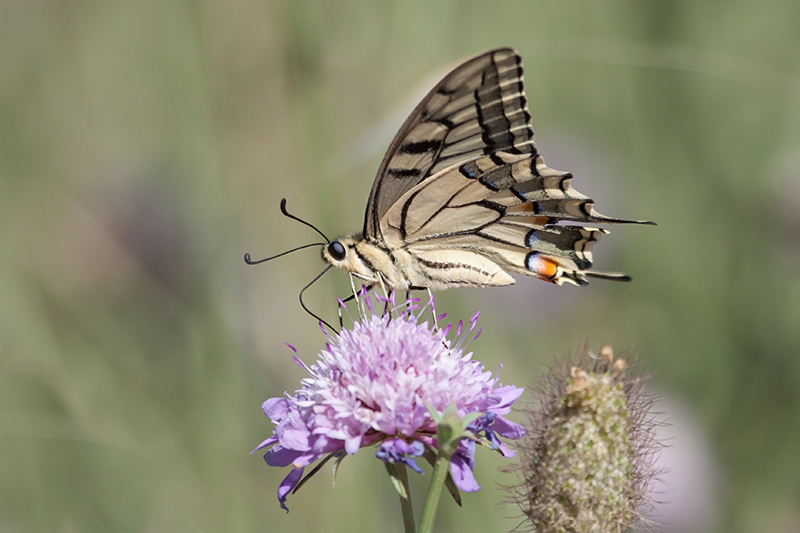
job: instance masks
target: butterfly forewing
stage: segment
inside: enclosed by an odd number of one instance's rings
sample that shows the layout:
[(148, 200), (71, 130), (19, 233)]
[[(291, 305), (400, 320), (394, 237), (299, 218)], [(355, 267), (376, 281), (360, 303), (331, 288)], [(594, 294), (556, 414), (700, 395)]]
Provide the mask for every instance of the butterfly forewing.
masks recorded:
[(380, 220), (398, 199), (410, 189), (443, 169), (501, 150), (517, 153), (530, 153), (535, 150), (533, 143), (533, 131), (523, 89), (521, 58), (513, 49), (499, 49), (480, 55), (460, 65), (434, 87), (411, 114), (395, 137), (382, 162), (369, 197), (365, 216), (364, 233), (365, 238), (380, 238)]

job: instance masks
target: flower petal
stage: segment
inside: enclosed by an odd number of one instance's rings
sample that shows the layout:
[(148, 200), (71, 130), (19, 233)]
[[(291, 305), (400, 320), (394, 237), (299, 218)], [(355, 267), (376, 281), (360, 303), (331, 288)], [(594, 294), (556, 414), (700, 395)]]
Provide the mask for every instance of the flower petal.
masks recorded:
[(478, 491), (481, 487), (477, 483), (473, 474), (472, 469), (469, 465), (470, 461), (460, 454), (457, 453), (452, 456), (450, 463), (450, 472), (455, 484), (461, 491), (470, 493)]
[(279, 439), (282, 446), (286, 448), (302, 451), (307, 451), (311, 449), (311, 446), (309, 442), (310, 433), (306, 428), (286, 427), (279, 427), (275, 432)]
[(278, 397), (271, 398), (263, 402), (262, 409), (268, 418), (277, 423), (282, 420), (288, 417), (291, 409), (291, 404), (286, 398)]
[(362, 438), (362, 435), (357, 435), (357, 436), (349, 438), (345, 440), (345, 450), (350, 456), (356, 453), (360, 447)]
[(497, 416), (489, 426), (489, 429), (506, 438), (514, 440), (523, 437), (527, 432), (524, 426), (508, 420), (501, 416)]
[(419, 441), (415, 441), (408, 443), (402, 439), (392, 439), (382, 442), (375, 456), (387, 463), (400, 463), (405, 464), (418, 473), (423, 474), (422, 470), (416, 463), (413, 458), (421, 456), (424, 452), (425, 447), (423, 443)]
[(304, 469), (302, 468), (293, 468), (291, 472), (287, 475), (281, 483), (278, 490), (278, 498), (281, 506), (288, 514), (289, 510), (285, 503), (286, 499), (288, 495), (297, 485), (301, 479)]
[(278, 441), (277, 437), (273, 436), (265, 440), (260, 444), (253, 450), (249, 453), (251, 454), (259, 450), (277, 443)]
[(270, 466), (284, 467), (294, 463), (297, 458), (303, 455), (303, 452), (297, 451), (298, 450), (287, 449), (280, 445), (276, 445), (265, 454), (264, 458), (267, 464)]
[(493, 395), (499, 399), (499, 404), (491, 407), (493, 411), (505, 410), (505, 412), (498, 412), (498, 414), (506, 414), (511, 405), (523, 394), (525, 388), (518, 387), (511, 385), (507, 385), (495, 389), (492, 391)]

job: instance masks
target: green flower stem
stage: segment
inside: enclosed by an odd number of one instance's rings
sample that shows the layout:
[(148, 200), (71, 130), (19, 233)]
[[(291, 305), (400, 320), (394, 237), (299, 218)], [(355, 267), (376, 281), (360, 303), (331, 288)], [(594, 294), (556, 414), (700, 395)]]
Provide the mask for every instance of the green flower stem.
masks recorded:
[(408, 475), (406, 465), (401, 463), (395, 464), (397, 476), (404, 488), (405, 495), (400, 495), (401, 510), (403, 518), (405, 533), (416, 533), (416, 528), (415, 521), (410, 494)]
[(427, 497), (420, 520), (419, 533), (432, 533), (439, 502), (441, 497), (449, 469), (450, 458), (448, 454), (440, 452), (437, 457)]
[(393, 485), (399, 496), (401, 505), (401, 512), (403, 517), (405, 533), (416, 533), (414, 516), (410, 494), (409, 484), (406, 465), (401, 463), (384, 463), (385, 468), (390, 477)]

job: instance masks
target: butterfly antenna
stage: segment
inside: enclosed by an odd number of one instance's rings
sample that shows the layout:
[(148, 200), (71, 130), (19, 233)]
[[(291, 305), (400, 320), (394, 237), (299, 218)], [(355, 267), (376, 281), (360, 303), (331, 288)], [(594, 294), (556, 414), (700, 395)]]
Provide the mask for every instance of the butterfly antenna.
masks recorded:
[(330, 241), (320, 230), (310, 223), (296, 216), (289, 213), (286, 208), (286, 199), (282, 198), (280, 204), (280, 209), (282, 214), (289, 218), (297, 221), (311, 228), (323, 237), (329, 245)]
[(303, 293), (332, 267), (332, 265), (328, 265), (327, 267), (302, 289), (299, 294), (299, 299), (301, 307), (310, 315), (329, 328), (336, 333), (338, 333), (338, 331), (326, 321), (308, 309), (303, 300)]
[(252, 260), (249, 253), (245, 253), (244, 258), (245, 263), (249, 265), (254, 265), (272, 260), (296, 251), (306, 248), (314, 246), (325, 246), (327, 243), (312, 243), (297, 247), (293, 249), (283, 252), (274, 256), (258, 260)]

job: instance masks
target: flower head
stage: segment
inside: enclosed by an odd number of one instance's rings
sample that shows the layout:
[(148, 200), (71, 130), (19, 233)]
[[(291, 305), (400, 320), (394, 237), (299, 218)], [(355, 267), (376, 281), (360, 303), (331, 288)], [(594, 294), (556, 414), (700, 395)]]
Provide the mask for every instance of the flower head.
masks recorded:
[(447, 339), (451, 326), (441, 330), (420, 318), (430, 306), (419, 309), (413, 299), (397, 307), (391, 299), (378, 298), (393, 312), (373, 313), (371, 296), (362, 293), (360, 316), (351, 327), (329, 337), (315, 364), (309, 366), (296, 359), (309, 375), (294, 394), (265, 401), (262, 408), (275, 425), (274, 434), (255, 449), (269, 448), (264, 457), (269, 466), (292, 466), (292, 470), (279, 487), (279, 501), (284, 509), (287, 496), (300, 482), (305, 467), (324, 457), (351, 455), (363, 447), (378, 445), (376, 456), (387, 463), (402, 463), (421, 473), (413, 459), (437, 448), (437, 422), (433, 417), (450, 408), (461, 418), (471, 415), (473, 419), (450, 458), (450, 472), (457, 487), (469, 493), (480, 489), (473, 475), (475, 442), (484, 444), (508, 457), (515, 455), (497, 437), (516, 439), (526, 434), (523, 427), (504, 418), (524, 390), (513, 386), (500, 386), (498, 379), (463, 350), (481, 333), (474, 334), (478, 313), (473, 316), (466, 328), (460, 322), (453, 341)]

